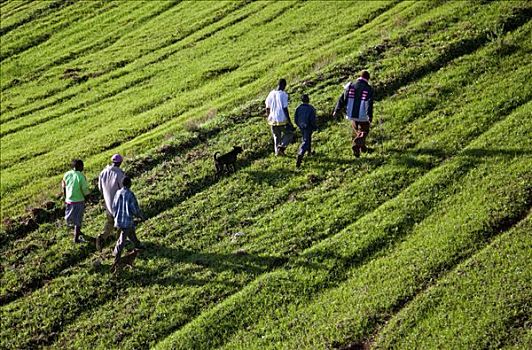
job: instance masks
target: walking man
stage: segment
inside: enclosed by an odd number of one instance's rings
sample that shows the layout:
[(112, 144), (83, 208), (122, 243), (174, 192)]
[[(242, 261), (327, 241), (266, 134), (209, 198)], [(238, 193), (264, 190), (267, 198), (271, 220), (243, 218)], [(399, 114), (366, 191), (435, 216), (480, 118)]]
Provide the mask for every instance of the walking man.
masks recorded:
[(364, 69), (355, 83), (350, 82), (346, 85), (344, 90), (337, 103), (333, 113), (333, 117), (337, 116), (338, 111), (346, 109), (346, 118), (351, 121), (352, 127), (352, 149), (354, 156), (358, 158), (361, 152), (365, 152), (367, 149), (365, 141), (368, 134), (373, 117), (373, 88), (369, 85), (370, 73)]
[(316, 112), (314, 107), (309, 104), (310, 100), (308, 94), (303, 94), (301, 98), (302, 103), (296, 108), (295, 115), (295, 121), (296, 125), (300, 128), (302, 135), (302, 143), (299, 148), (296, 160), (296, 168), (300, 167), (305, 153), (312, 154), (311, 147), (311, 143), (312, 133), (317, 130), (316, 119)]
[(123, 179), (123, 187), (117, 191), (113, 201), (112, 209), (114, 216), (115, 227), (120, 228), (120, 235), (116, 243), (113, 253), (115, 257), (113, 266), (116, 267), (119, 263), (122, 251), (126, 243), (126, 240), (130, 240), (134, 244), (136, 249), (144, 249), (141, 243), (138, 239), (135, 233), (135, 228), (134, 217), (145, 218), (140, 209), (135, 195), (130, 189), (132, 183), (131, 178), (125, 176)]
[(290, 121), (288, 107), (288, 94), (284, 91), (286, 87), (286, 79), (280, 79), (276, 90), (272, 90), (267, 97), (265, 102), (266, 106), (266, 111), (268, 119), (268, 123), (271, 127), (274, 144), (275, 155), (284, 155), (285, 150), (286, 148), (292, 140), (294, 131), (294, 127)]
[(81, 234), (81, 229), (84, 211), (85, 209), (85, 198), (89, 193), (88, 183), (85, 177), (82, 173), (84, 166), (83, 160), (78, 159), (72, 160), (72, 169), (63, 175), (62, 186), (66, 206), (65, 211), (65, 219), (68, 226), (74, 226), (74, 243), (80, 243), (85, 241)]
[(120, 154), (114, 154), (111, 158), (112, 164), (105, 167), (100, 174), (98, 180), (98, 187), (104, 198), (106, 213), (106, 222), (103, 231), (96, 239), (96, 249), (100, 251), (105, 242), (112, 234), (114, 230), (114, 217), (112, 211), (113, 200), (117, 191), (123, 187), (123, 180), (125, 176), (124, 172), (120, 169), (123, 159)]

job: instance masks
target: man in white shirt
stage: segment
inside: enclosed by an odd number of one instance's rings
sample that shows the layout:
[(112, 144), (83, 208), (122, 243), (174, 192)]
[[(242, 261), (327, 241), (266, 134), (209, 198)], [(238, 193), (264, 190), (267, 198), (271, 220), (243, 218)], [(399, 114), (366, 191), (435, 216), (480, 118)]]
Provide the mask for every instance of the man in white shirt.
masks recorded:
[(103, 232), (96, 238), (96, 248), (100, 251), (104, 242), (114, 231), (114, 217), (112, 209), (113, 200), (117, 191), (123, 187), (123, 180), (125, 176), (124, 172), (120, 168), (123, 159), (120, 154), (116, 154), (111, 157), (112, 164), (107, 166), (99, 175), (98, 184), (99, 190), (103, 195), (105, 203), (106, 215), (106, 221)]
[(275, 155), (283, 155), (286, 148), (292, 140), (294, 131), (294, 127), (290, 121), (288, 107), (288, 95), (284, 90), (286, 87), (286, 79), (280, 79), (276, 90), (272, 90), (267, 97), (266, 102), (266, 111), (268, 118), (268, 123), (271, 127), (274, 144)]

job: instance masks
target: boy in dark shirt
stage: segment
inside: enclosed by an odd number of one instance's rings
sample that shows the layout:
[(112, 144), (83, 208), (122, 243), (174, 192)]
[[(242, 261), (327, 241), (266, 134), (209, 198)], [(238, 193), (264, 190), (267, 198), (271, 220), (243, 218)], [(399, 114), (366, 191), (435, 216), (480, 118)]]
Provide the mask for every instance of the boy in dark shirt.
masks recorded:
[(301, 165), (303, 157), (306, 152), (311, 153), (311, 139), (313, 131), (317, 130), (316, 119), (316, 113), (315, 108), (311, 105), (309, 103), (310, 100), (308, 94), (303, 94), (301, 98), (302, 103), (296, 108), (295, 115), (295, 121), (296, 125), (300, 128), (302, 135), (302, 143), (299, 148), (296, 161), (296, 168), (299, 168)]

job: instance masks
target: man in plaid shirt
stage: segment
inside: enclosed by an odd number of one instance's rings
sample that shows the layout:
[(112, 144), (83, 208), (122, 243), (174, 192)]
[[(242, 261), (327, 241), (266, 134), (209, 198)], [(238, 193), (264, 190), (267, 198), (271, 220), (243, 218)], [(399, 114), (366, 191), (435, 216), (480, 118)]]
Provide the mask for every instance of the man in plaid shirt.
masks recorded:
[(133, 220), (135, 216), (144, 219), (144, 216), (140, 209), (135, 194), (130, 190), (131, 184), (131, 178), (126, 176), (123, 180), (123, 188), (119, 189), (114, 198), (112, 207), (115, 225), (115, 227), (120, 228), (120, 235), (118, 240), (116, 243), (113, 254), (115, 257), (114, 266), (120, 261), (121, 253), (128, 239), (134, 243), (136, 249), (143, 249), (143, 246), (137, 238), (135, 232), (135, 224)]

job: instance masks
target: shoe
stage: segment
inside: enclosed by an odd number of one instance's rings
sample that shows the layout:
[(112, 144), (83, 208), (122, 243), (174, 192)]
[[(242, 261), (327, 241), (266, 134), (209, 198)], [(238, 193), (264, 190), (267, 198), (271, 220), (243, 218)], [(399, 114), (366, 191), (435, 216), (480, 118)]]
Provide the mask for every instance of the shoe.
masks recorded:
[(286, 147), (282, 146), (279, 146), (278, 148), (277, 155), (283, 156), (285, 155), (285, 151)]
[(296, 161), (296, 168), (300, 168), (302, 161), (303, 157), (302, 155), (298, 155)]
[(87, 242), (85, 238), (81, 235), (77, 236), (79, 237), (74, 238), (74, 243), (85, 243)]

